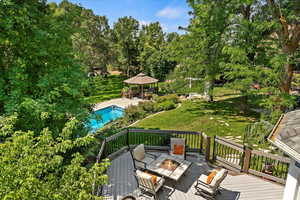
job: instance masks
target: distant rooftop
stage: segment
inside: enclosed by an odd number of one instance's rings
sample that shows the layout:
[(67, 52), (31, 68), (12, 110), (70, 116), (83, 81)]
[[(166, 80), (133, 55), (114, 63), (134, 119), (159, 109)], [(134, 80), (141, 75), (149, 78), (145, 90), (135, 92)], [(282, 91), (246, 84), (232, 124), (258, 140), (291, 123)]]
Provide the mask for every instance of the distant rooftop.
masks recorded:
[(290, 156), (296, 160), (300, 162), (300, 110), (296, 110), (287, 113), (281, 116), (281, 117), (272, 131), (272, 132), (269, 137), (269, 141), (279, 148), (285, 152)]

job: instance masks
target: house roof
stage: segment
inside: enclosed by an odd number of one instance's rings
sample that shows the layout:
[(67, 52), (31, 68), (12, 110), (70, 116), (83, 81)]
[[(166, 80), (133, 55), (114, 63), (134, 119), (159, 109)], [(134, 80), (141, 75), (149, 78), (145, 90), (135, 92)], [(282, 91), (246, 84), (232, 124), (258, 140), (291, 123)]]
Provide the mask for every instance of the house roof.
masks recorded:
[(139, 73), (139, 74), (135, 76), (124, 81), (126, 83), (131, 84), (142, 85), (146, 84), (150, 84), (158, 82), (158, 80), (149, 76), (146, 75), (142, 73)]
[(268, 139), (270, 142), (279, 148), (293, 158), (299, 162), (300, 162), (300, 110), (295, 110), (282, 115), (273, 129)]

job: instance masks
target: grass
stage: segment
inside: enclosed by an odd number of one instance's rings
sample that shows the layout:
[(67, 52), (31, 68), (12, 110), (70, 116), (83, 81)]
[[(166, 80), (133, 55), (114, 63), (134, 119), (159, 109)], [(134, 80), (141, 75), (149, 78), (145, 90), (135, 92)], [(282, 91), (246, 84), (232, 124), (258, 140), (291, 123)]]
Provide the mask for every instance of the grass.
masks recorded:
[(240, 111), (240, 99), (239, 95), (231, 90), (227, 90), (222, 88), (217, 89), (216, 101), (212, 103), (208, 103), (199, 99), (194, 101), (188, 100), (183, 102), (181, 107), (173, 110), (161, 113), (145, 119), (136, 124), (135, 127), (143, 128), (156, 129), (182, 130), (203, 132), (210, 136), (216, 135), (221, 136), (243, 136), (246, 126), (250, 123), (252, 123), (257, 120), (259, 116), (255, 112), (250, 112), (246, 114)]
[(121, 92), (123, 87), (123, 83), (124, 77), (117, 75), (111, 75), (105, 78), (96, 77), (94, 80), (95, 88), (95, 94), (92, 96), (86, 98), (86, 99), (89, 103), (93, 104), (109, 100), (115, 98), (117, 98), (121, 97)]

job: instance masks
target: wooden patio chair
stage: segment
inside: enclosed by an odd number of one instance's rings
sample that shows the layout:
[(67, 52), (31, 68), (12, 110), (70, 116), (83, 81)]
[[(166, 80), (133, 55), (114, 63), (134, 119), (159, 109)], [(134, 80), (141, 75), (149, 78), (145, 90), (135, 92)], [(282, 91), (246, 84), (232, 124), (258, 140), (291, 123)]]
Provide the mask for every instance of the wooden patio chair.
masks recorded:
[(170, 149), (169, 154), (171, 155), (179, 158), (185, 160), (186, 156), (186, 150), (185, 152), (186, 148), (185, 150), (186, 147), (185, 138), (171, 138), (170, 141)]
[(131, 153), (135, 169), (146, 169), (147, 167), (147, 165), (151, 164), (157, 157), (156, 155), (148, 153), (145, 152), (144, 144), (141, 144), (137, 146), (131, 151), (130, 151)]
[(215, 176), (211, 178), (210, 175), (208, 176), (202, 174), (198, 180), (195, 186), (196, 192), (196, 194), (202, 196), (207, 199), (214, 200), (218, 192), (219, 193), (220, 193), (219, 189), (220, 185), (227, 175), (228, 173), (228, 171), (224, 169), (219, 170), (221, 171), (215, 171)]
[(165, 182), (165, 179), (162, 177), (158, 176), (143, 172), (139, 170), (136, 170), (135, 175), (135, 176), (137, 180), (138, 186), (142, 193), (149, 193), (157, 200), (159, 199), (157, 194), (160, 189), (161, 188), (162, 188)]

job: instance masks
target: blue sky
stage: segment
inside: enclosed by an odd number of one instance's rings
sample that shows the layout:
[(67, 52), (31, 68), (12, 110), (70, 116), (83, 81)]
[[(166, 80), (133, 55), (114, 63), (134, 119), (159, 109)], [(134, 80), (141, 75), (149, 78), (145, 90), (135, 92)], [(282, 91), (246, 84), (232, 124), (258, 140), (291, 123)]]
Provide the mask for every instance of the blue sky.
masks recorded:
[[(178, 32), (178, 26), (187, 26), (189, 19), (188, 12), (190, 9), (187, 4), (185, 0), (68, 0), (74, 3), (80, 3), (83, 7), (91, 9), (98, 15), (103, 15), (107, 16), (109, 20), (111, 25), (116, 22), (118, 18), (125, 16), (131, 16), (138, 20), (142, 24), (147, 24), (151, 22), (159, 21), (166, 32)], [(50, 2), (54, 2), (58, 3), (62, 0), (47, 0)]]

